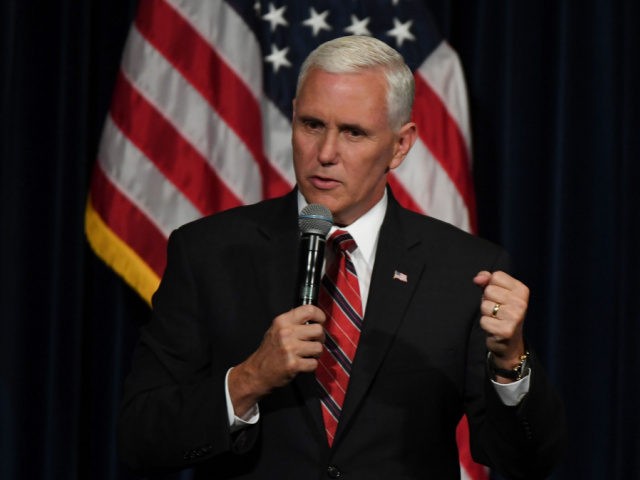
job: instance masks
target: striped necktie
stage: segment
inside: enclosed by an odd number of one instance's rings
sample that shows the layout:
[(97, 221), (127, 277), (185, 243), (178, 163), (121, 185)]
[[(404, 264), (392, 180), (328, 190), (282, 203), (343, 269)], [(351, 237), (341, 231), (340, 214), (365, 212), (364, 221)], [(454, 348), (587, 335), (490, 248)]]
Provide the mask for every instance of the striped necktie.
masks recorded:
[(328, 241), (329, 248), (333, 248), (334, 258), (327, 266), (321, 284), (318, 303), (326, 315), (325, 330), (326, 338), (323, 352), (319, 360), (316, 376), (319, 386), (323, 417), (329, 445), (332, 445), (350, 377), (351, 367), (356, 351), (361, 331), (363, 312), (357, 274), (349, 255), (358, 246), (348, 232), (338, 230), (332, 234)]

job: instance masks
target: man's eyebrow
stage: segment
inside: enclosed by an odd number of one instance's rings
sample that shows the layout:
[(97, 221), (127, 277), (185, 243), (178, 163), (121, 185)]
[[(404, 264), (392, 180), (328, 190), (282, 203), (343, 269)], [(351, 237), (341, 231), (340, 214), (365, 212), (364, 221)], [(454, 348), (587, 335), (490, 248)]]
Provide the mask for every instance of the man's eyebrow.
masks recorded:
[(312, 115), (298, 115), (298, 118), (302, 121), (312, 121), (325, 124), (324, 123), (321, 119), (320, 119)]
[[(355, 130), (367, 134), (368, 130), (360, 124), (356, 123), (342, 123), (337, 126), (340, 131), (351, 130)], [(326, 123), (321, 119), (313, 115), (307, 114), (297, 116), (298, 120), (302, 122), (307, 122), (309, 121), (323, 125)]]
[(342, 123), (344, 124), (339, 124), (338, 127), (341, 130), (355, 130), (360, 131), (364, 133), (367, 133), (368, 131), (365, 127), (359, 124), (355, 123)]

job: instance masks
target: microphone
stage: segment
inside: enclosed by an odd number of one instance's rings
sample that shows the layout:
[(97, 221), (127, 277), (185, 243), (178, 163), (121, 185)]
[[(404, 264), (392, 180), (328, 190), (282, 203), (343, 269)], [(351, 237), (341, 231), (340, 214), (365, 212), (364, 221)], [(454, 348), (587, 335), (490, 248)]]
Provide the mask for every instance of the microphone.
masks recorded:
[(301, 234), (300, 242), (298, 296), (298, 305), (317, 305), (325, 247), (326, 237), (333, 223), (332, 215), (329, 209), (319, 204), (309, 204), (302, 209), (299, 215), (298, 223)]

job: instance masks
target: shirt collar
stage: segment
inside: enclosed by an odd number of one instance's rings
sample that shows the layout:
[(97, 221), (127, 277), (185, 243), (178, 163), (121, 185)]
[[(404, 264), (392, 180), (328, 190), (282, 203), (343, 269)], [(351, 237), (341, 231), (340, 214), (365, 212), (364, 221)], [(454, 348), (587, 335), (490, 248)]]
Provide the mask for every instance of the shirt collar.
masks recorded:
[[(372, 208), (354, 222), (346, 227), (341, 227), (333, 226), (330, 231), (329, 235), (339, 229), (348, 231), (356, 243), (358, 248), (366, 262), (371, 265), (374, 259), (379, 235), (380, 228), (384, 219), (388, 203), (388, 196), (385, 188), (383, 196)], [(298, 213), (308, 204), (298, 189)]]

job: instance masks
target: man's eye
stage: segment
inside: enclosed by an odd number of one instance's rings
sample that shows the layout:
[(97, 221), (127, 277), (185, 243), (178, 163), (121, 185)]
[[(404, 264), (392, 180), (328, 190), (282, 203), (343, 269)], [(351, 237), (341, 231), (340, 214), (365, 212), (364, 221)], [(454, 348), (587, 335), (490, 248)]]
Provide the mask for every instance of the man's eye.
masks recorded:
[(305, 120), (303, 123), (305, 127), (309, 128), (310, 129), (317, 129), (321, 127), (321, 123), (317, 121), (311, 120)]
[(364, 135), (364, 132), (358, 129), (348, 129), (347, 131), (348, 135), (355, 138), (360, 137)]

